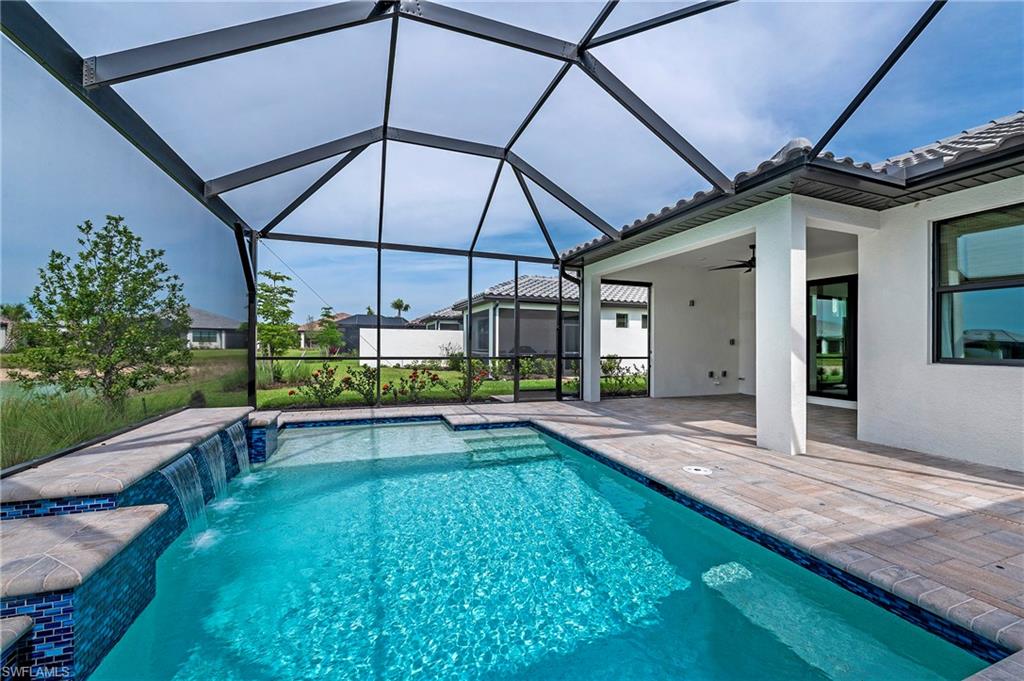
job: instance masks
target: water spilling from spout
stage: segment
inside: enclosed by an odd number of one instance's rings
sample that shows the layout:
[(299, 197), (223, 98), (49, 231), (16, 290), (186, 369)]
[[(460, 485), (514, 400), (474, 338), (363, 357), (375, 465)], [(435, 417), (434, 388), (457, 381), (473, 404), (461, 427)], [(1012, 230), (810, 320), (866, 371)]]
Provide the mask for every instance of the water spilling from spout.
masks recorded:
[(160, 471), (170, 484), (179, 500), (185, 516), (190, 532), (194, 538), (206, 529), (207, 523), (204, 498), (199, 473), (191, 451), (165, 467)]
[(199, 444), (199, 450), (205, 461), (210, 472), (215, 499), (223, 498), (227, 493), (227, 476), (225, 455), (221, 441), (219, 437), (215, 436)]
[(251, 473), (248, 446), (244, 425), (240, 422), (236, 422), (230, 426), (227, 430), (232, 442), (235, 456), (239, 470), (239, 475)]

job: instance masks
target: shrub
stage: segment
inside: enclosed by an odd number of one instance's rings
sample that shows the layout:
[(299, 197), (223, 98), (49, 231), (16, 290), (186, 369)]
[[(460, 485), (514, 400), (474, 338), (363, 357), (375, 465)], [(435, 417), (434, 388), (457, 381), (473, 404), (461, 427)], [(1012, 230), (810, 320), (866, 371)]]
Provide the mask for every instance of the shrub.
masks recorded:
[(201, 408), (207, 406), (207, 401), (205, 395), (202, 390), (194, 390), (189, 397), (188, 406), (191, 408)]
[(302, 383), (298, 389), (299, 393), (315, 402), (322, 407), (335, 400), (341, 395), (344, 390), (343, 386), (335, 379), (336, 371), (328, 362), (324, 362), (321, 368), (313, 371)]
[(449, 342), (444, 344), (439, 348), (442, 354), (447, 357), (447, 368), (452, 371), (458, 371), (460, 372), (464, 370), (464, 363), (465, 355), (463, 351), (458, 345), (453, 342)]
[(486, 369), (482, 368), (473, 374), (471, 380), (467, 383), (465, 375), (460, 375), (452, 379), (446, 380), (441, 382), (450, 392), (454, 394), (459, 401), (468, 401), (480, 388), (483, 382), (487, 377), (488, 373)]
[(360, 395), (366, 405), (371, 406), (375, 404), (377, 399), (377, 379), (378, 373), (375, 366), (361, 365), (357, 367), (348, 367), (341, 383), (344, 390), (351, 390)]

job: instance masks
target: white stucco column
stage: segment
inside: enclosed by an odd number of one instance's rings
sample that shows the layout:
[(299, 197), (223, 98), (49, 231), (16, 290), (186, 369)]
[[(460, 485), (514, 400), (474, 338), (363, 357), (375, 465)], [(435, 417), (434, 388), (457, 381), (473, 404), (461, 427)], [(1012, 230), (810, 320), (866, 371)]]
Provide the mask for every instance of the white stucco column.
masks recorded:
[(755, 295), (756, 339), (756, 424), (757, 446), (788, 454), (800, 454), (806, 451), (806, 221), (803, 211), (795, 210), (791, 196), (779, 201), (778, 208), (757, 222), (756, 229), (756, 291)]
[(585, 268), (582, 283), (582, 304), (581, 302), (583, 347), (582, 385), (583, 399), (588, 402), (600, 401), (600, 388), (601, 368), (600, 353), (601, 341), (600, 337), (601, 321), (600, 276), (587, 273)]

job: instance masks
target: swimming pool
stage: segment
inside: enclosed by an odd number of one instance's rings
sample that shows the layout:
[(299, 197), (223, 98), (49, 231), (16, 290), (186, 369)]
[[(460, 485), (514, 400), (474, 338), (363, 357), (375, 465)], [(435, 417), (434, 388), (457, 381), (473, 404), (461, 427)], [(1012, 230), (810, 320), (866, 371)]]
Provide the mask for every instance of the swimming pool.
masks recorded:
[(986, 666), (983, 661), (562, 444), (527, 428), (454, 432), (440, 423), (288, 429), (280, 435), (280, 448), (269, 465), (231, 484), (230, 497), (211, 506), (208, 530), (196, 543), (186, 532), (159, 558), (155, 598), (91, 678), (100, 680), (205, 679), (235, 680), (408, 678), (451, 679), (960, 679)]

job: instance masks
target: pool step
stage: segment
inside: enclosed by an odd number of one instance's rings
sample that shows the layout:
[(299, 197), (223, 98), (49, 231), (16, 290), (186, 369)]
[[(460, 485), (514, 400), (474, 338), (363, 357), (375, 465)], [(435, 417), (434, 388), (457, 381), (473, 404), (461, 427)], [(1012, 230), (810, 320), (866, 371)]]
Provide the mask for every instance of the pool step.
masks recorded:
[(533, 446), (499, 447), (488, 449), (475, 450), (470, 452), (470, 459), (473, 464), (519, 463), (527, 461), (554, 458), (558, 455), (545, 445)]

